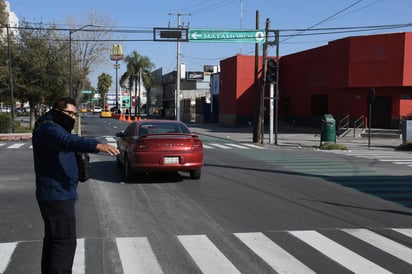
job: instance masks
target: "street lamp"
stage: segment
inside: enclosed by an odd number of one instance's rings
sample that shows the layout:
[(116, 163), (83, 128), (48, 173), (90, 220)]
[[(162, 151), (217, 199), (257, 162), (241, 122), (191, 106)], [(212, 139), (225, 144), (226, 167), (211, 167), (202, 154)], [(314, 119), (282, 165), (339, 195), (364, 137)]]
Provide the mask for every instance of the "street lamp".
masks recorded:
[(100, 25), (88, 24), (78, 28), (69, 30), (69, 63), (70, 67), (69, 72), (69, 96), (72, 97), (73, 97), (72, 84), (73, 79), (72, 78), (72, 34), (83, 29), (87, 27), (101, 27)]

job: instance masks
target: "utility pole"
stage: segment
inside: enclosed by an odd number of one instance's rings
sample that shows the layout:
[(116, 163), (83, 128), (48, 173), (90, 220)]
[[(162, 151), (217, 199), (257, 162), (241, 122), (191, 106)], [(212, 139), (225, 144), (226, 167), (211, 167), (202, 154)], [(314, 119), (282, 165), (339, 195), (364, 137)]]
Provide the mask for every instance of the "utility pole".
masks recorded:
[[(261, 126), (260, 113), (261, 105), (260, 105), (259, 86), (259, 46), (257, 42), (255, 45), (255, 65), (254, 86), (254, 109), (255, 109), (253, 117), (253, 142), (256, 143), (260, 143), (260, 136)], [(258, 31), (259, 27), (259, 11), (256, 11), (256, 28)]]
[(15, 107), (13, 89), (13, 80), (12, 65), (12, 61), (10, 45), (10, 34), (9, 30), (10, 26), (9, 24), (6, 25), (7, 30), (7, 34), (8, 54), (8, 58), (9, 78), (9, 84), (11, 100), (11, 107), (10, 111), (11, 117), (11, 129), (12, 133), (15, 133), (14, 120), (14, 111)]
[(279, 53), (279, 38), (280, 40), (279, 30), (276, 30), (275, 33), (276, 56), (276, 81), (275, 79), (276, 87), (276, 95), (275, 100), (276, 98), (276, 103), (275, 112), (276, 110), (275, 119), (275, 145), (278, 145), (278, 127), (279, 113), (278, 108), (279, 110), (279, 78), (280, 80), (279, 73), (279, 66), (280, 68), (279, 60), (280, 62)]
[[(180, 114), (181, 111), (180, 106), (180, 82), (181, 66), (180, 62), (181, 54), (181, 45), (180, 43), (181, 37), (177, 39), (177, 59), (176, 78), (176, 82), (175, 103), (175, 116), (177, 121), (181, 121)], [(181, 16), (189, 16), (192, 14), (184, 14), (179, 12), (176, 14), (169, 13), (169, 15), (177, 15), (178, 17), (177, 28), (181, 28), (180, 21)]]

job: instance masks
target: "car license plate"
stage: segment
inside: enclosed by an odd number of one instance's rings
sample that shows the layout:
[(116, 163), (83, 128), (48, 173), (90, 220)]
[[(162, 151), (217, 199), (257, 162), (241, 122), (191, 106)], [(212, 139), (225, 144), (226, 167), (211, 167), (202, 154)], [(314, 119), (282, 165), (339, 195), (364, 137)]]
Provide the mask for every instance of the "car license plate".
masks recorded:
[(178, 164), (179, 162), (179, 157), (164, 157), (164, 163), (167, 164)]

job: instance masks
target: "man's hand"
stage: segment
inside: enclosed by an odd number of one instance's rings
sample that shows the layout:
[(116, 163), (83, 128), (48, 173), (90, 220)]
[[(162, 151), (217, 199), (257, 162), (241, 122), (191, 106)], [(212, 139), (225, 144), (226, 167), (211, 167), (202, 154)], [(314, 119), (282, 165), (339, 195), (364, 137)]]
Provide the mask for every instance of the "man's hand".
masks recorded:
[(105, 152), (109, 154), (110, 155), (118, 155), (120, 153), (118, 149), (115, 147), (111, 145), (107, 144), (103, 144), (99, 143), (101, 144), (97, 144), (96, 149), (99, 152)]

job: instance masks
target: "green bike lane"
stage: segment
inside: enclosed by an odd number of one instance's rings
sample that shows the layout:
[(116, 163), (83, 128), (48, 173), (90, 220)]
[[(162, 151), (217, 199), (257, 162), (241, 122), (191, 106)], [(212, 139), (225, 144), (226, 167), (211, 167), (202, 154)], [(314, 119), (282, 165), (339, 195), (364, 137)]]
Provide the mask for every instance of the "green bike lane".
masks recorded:
[[(263, 146), (256, 148), (247, 147), (245, 143), (236, 142), (225, 140), (201, 136), (205, 146), (218, 143), (222, 146), (228, 146), (232, 143), (245, 147), (244, 149), (238, 148), (229, 148), (231, 152), (240, 154), (257, 161), (289, 171), (305, 176), (318, 177), (328, 181), (342, 186), (347, 187), (393, 202), (412, 208), (412, 176), (408, 174), (408, 171), (398, 172), (398, 169), (403, 168), (390, 163), (381, 163), (377, 164), (374, 160), (361, 159), (348, 156), (337, 155), (314, 150), (302, 149), (296, 149), (268, 146)], [(225, 148), (219, 147), (220, 151)], [(206, 154), (208, 149), (205, 148)]]

